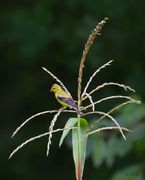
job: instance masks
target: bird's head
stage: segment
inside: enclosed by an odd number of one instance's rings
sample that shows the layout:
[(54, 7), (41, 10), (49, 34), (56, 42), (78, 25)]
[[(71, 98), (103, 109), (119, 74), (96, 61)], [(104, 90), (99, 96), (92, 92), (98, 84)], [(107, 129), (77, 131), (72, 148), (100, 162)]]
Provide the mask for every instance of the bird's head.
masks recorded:
[(61, 88), (59, 85), (55, 84), (51, 87), (50, 92), (58, 93), (56, 92), (58, 92), (62, 89)]

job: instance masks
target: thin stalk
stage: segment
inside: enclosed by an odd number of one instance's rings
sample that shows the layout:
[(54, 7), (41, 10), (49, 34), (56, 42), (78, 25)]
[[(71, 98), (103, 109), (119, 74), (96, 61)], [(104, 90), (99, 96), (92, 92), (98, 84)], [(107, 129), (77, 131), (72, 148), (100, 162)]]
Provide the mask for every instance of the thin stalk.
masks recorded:
[(81, 155), (80, 142), (81, 139), (80, 134), (80, 118), (78, 115), (78, 124), (77, 122), (78, 126), (78, 143), (77, 141), (78, 145), (78, 165), (77, 169), (78, 167), (77, 172), (77, 180), (81, 180), (82, 179), (81, 176), (82, 172), (81, 171)]

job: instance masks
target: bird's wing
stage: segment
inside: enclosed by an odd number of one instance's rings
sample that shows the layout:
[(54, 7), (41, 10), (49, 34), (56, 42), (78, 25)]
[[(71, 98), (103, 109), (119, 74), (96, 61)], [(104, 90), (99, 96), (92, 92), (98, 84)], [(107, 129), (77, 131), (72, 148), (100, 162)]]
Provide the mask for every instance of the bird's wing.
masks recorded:
[(70, 97), (66, 97), (60, 96), (58, 94), (57, 98), (58, 100), (63, 102), (67, 104), (69, 104), (67, 105), (71, 108), (72, 107), (73, 108), (77, 108), (77, 106), (74, 100)]

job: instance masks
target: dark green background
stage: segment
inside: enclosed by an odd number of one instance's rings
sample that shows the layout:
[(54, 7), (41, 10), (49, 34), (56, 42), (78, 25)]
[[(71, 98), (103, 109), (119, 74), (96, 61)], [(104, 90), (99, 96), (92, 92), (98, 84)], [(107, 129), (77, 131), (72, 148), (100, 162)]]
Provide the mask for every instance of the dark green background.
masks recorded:
[[(69, 137), (60, 149), (58, 147), (60, 133), (54, 135), (52, 139), (52, 144), (49, 157), (46, 157), (46, 151), (47, 137), (37, 140), (23, 148), (10, 160), (8, 160), (9, 154), (20, 144), (31, 137), (47, 131), (48, 127), (53, 115), (46, 115), (36, 118), (31, 121), (12, 139), (10, 138), (14, 130), (25, 120), (32, 115), (45, 110), (57, 109), (61, 107), (55, 100), (53, 94), (49, 93), (50, 87), (56, 81), (40, 68), (43, 66), (47, 68), (62, 80), (73, 96), (76, 100), (77, 94), (77, 85), (78, 69), (84, 46), (91, 31), (104, 17), (108, 17), (109, 20), (102, 30), (101, 35), (96, 38), (86, 60), (83, 79), (84, 86), (92, 73), (100, 66), (112, 59), (114, 60), (111, 66), (107, 68), (98, 74), (92, 83), (90, 90), (100, 84), (111, 81), (127, 84), (136, 90), (136, 98), (142, 100), (142, 105), (134, 105), (127, 107), (115, 114), (115, 117), (122, 120), (122, 125), (135, 131), (129, 135), (127, 134), (128, 141), (124, 141), (120, 135), (113, 131), (109, 131), (105, 134), (99, 133), (98, 137), (94, 136), (90, 137), (84, 174), (84, 180), (109, 179), (127, 179), (142, 180), (145, 169), (145, 81), (145, 62), (144, 58), (145, 46), (145, 1), (129, 0), (128, 1), (104, 0), (97, 1), (95, 0), (67, 0), (62, 1), (56, 0), (28, 0), (24, 1), (14, 0), (6, 0), (0, 2), (0, 56), (1, 100), (0, 151), (0, 179), (23, 180), (55, 180), (66, 179), (75, 180), (75, 173)], [(110, 95), (117, 94), (133, 95), (132, 92), (126, 94), (122, 89), (111, 87), (95, 94), (97, 99)], [(63, 127), (70, 114), (64, 114), (59, 117), (56, 128)], [(111, 108), (110, 101), (96, 108), (106, 111)], [(98, 118), (93, 116), (90, 121)], [(117, 173), (119, 174), (117, 178), (115, 177)], [(129, 123), (126, 123), (129, 117)]]

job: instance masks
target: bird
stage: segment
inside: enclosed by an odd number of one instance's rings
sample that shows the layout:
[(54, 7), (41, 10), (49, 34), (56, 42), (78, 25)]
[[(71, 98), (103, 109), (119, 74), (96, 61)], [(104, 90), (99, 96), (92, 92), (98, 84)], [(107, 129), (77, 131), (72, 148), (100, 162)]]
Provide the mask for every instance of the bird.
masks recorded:
[(78, 107), (72, 97), (66, 92), (57, 84), (53, 84), (50, 90), (50, 92), (54, 92), (56, 100), (62, 105), (65, 107), (69, 107), (70, 109), (74, 109), (77, 113), (77, 114), (81, 115), (82, 113), (78, 108)]

